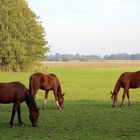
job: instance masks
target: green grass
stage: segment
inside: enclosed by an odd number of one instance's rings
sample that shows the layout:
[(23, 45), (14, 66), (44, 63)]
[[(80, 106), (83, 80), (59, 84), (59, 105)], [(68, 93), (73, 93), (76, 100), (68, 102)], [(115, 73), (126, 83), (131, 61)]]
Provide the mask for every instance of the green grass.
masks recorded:
[[(140, 96), (139, 89), (130, 90), (130, 95), (132, 104), (129, 108), (127, 105), (127, 99), (124, 107), (120, 111), (118, 106), (114, 108), (111, 107), (110, 91), (113, 90), (116, 81), (121, 73), (125, 71), (135, 71), (139, 69), (138, 67), (116, 68), (86, 68), (79, 67), (81, 68), (50, 68), (48, 72), (54, 73), (58, 76), (61, 82), (62, 86), (63, 92), (65, 92), (65, 106), (63, 110), (57, 110), (52, 92), (50, 92), (48, 99), (48, 110), (40, 110), (39, 124), (37, 128), (32, 128), (29, 119), (29, 114), (28, 109), (25, 103), (22, 104), (22, 119), (26, 125), (23, 127), (18, 127), (17, 120), (17, 116), (15, 119), (15, 128), (9, 128), (8, 124), (11, 114), (12, 103), (6, 105), (0, 104), (0, 140), (40, 140), (38, 139), (45, 140), (95, 140), (99, 139), (108, 140), (115, 140), (122, 139), (131, 140), (140, 139)], [(31, 73), (0, 73), (0, 81), (3, 82), (16, 81), (20, 81), (28, 87), (28, 80)], [(44, 95), (44, 91), (40, 90), (37, 95), (37, 103), (38, 107), (42, 108), (43, 99)], [(119, 100), (118, 104), (120, 104), (122, 93), (121, 89), (119, 96)]]

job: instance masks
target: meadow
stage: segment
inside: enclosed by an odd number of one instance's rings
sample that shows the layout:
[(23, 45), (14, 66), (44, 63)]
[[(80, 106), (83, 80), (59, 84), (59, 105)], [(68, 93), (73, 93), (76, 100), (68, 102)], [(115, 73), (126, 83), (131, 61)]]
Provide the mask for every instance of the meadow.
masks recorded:
[[(119, 76), (122, 72), (129, 71), (134, 71), (139, 70), (139, 67), (134, 65), (128, 65), (126, 66), (117, 64), (117, 66), (113, 65), (101, 65), (97, 66), (93, 65), (85, 65), (77, 66), (69, 65), (65, 67), (64, 65), (55, 67), (56, 66), (50, 66), (48, 70), (51, 73), (55, 73), (59, 77), (62, 87), (63, 92), (65, 92), (65, 101), (63, 110), (57, 110), (55, 104), (53, 94), (52, 92), (49, 93), (48, 102), (48, 109), (44, 110), (42, 108), (43, 101), (44, 95), (44, 91), (39, 90), (37, 96), (36, 102), (39, 108), (40, 106), (40, 115), (39, 120), (38, 127), (35, 128), (31, 127), (31, 124), (29, 120), (29, 112), (27, 107), (25, 103), (22, 103), (21, 110), (22, 108), (22, 119), (25, 124), (23, 127), (19, 127), (17, 123), (17, 117), (15, 117), (15, 128), (9, 128), (8, 124), (11, 114), (12, 104), (0, 104), (0, 140), (40, 140), (38, 139), (45, 140), (95, 140), (99, 139), (104, 140), (115, 140), (122, 139), (131, 140), (140, 139), (140, 96), (139, 89), (134, 89), (130, 91), (131, 106), (127, 107), (127, 97), (125, 100), (125, 104), (120, 111), (119, 106), (121, 99), (123, 89), (120, 91), (118, 99), (118, 105), (116, 108), (112, 108), (111, 97), (110, 93), (113, 89), (116, 82)], [(28, 87), (28, 80), (31, 73), (29, 72), (27, 73), (0, 73), (0, 81), (3, 82), (16, 81), (20, 81)]]

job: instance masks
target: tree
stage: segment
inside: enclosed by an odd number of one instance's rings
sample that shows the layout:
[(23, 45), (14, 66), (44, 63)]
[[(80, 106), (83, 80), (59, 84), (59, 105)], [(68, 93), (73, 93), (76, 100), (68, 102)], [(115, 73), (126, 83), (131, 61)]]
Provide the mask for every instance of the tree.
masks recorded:
[(24, 0), (0, 0), (0, 68), (4, 70), (12, 69), (13, 71), (17, 71), (18, 69), (22, 70), (30, 66), (35, 61), (43, 57), (44, 55), (48, 50), (48, 48), (44, 46), (48, 43), (45, 39), (45, 32), (43, 27), (42, 27), (38, 17), (31, 11), (27, 4)]
[(63, 54), (62, 57), (62, 61), (69, 61), (69, 57), (68, 54)]
[(61, 61), (61, 54), (60, 53), (56, 53), (55, 56), (55, 60), (57, 61)]
[(79, 60), (80, 61), (84, 61), (82, 62), (87, 61), (88, 61), (88, 58), (84, 55), (82, 55)]
[(140, 54), (138, 53), (134, 54), (131, 55), (131, 60), (140, 60)]

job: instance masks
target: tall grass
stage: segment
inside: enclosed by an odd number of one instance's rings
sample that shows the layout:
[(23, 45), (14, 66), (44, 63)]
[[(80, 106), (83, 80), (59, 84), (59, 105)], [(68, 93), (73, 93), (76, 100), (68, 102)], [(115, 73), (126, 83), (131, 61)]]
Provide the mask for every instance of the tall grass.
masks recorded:
[(42, 72), (47, 73), (48, 72), (48, 68), (45, 64), (38, 62), (34, 62), (36, 63), (32, 64), (26, 68), (20, 69), (16, 69), (16, 71), (15, 71), (11, 68), (9, 67), (1, 69), (3, 68), (0, 68), (0, 72), (33, 72), (31, 73), (36, 72)]
[(26, 72), (33, 72), (31, 73), (35, 72), (39, 72), (48, 73), (48, 69), (50, 69), (45, 65), (39, 62), (36, 62), (36, 63), (27, 69)]

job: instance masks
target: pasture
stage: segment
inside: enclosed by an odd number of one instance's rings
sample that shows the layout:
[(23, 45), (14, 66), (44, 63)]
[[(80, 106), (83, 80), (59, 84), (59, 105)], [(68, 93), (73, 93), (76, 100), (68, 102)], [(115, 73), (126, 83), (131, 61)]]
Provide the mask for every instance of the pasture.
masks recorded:
[[(119, 111), (119, 106), (121, 99), (122, 94), (122, 90), (120, 91), (118, 99), (118, 105), (116, 108), (112, 108), (111, 97), (110, 91), (113, 90), (115, 84), (119, 76), (122, 72), (129, 71), (135, 71), (139, 70), (138, 64), (134, 66), (134, 63), (126, 65), (126, 62), (120, 66), (119, 63), (111, 65), (107, 62), (103, 65), (77, 65), (79, 66), (71, 65), (63, 65), (55, 67), (54, 65), (49, 66), (48, 72), (54, 73), (59, 77), (61, 84), (63, 92), (65, 92), (64, 110), (57, 110), (52, 92), (49, 93), (48, 102), (48, 110), (42, 110), (43, 99), (44, 95), (44, 91), (39, 90), (38, 94), (36, 99), (38, 107), (40, 107), (40, 114), (38, 127), (32, 129), (29, 119), (29, 112), (27, 107), (25, 103), (22, 103), (21, 107), (22, 113), (22, 119), (25, 124), (25, 127), (19, 127), (17, 123), (17, 115), (15, 118), (15, 128), (9, 128), (8, 125), (11, 113), (12, 105), (8, 104), (6, 105), (0, 104), (0, 139), (3, 140), (40, 140), (38, 139), (45, 140), (93, 140), (99, 139), (110, 140), (127, 139), (125, 140), (134, 139), (140, 139), (140, 89), (134, 89), (130, 91), (131, 106), (129, 108), (127, 105), (127, 97), (125, 100), (125, 106)], [(23, 82), (28, 88), (28, 80), (31, 73), (0, 73), (0, 82), (19, 81)]]

